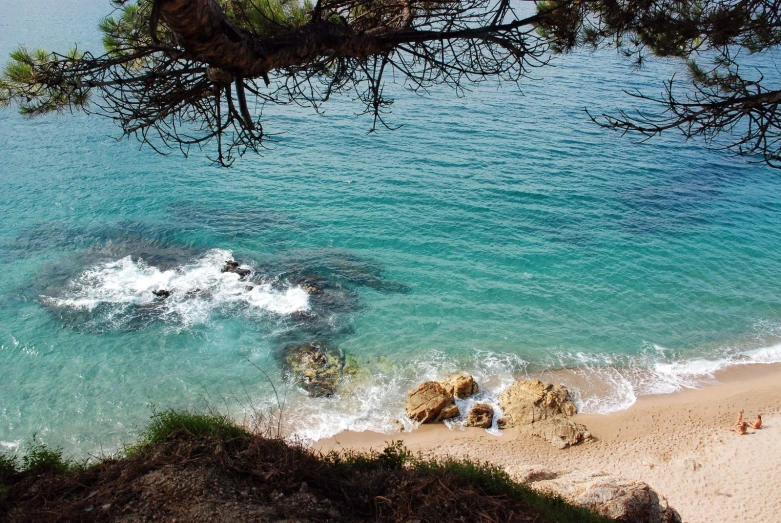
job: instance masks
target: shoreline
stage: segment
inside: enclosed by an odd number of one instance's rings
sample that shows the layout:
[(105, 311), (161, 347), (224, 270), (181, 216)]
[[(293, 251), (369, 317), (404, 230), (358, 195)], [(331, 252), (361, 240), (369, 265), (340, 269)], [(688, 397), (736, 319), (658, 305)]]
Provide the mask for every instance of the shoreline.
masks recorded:
[[(429, 457), (449, 455), (491, 462), (516, 475), (531, 466), (561, 473), (576, 471), (595, 473), (600, 471), (632, 480), (644, 481), (667, 499), (689, 523), (732, 520), (774, 521), (781, 508), (781, 500), (777, 495), (779, 485), (771, 478), (778, 478), (781, 457), (781, 363), (732, 365), (714, 373), (714, 379), (700, 389), (686, 389), (673, 393), (642, 396), (629, 408), (608, 414), (578, 414), (571, 419), (587, 426), (595, 440), (560, 451), (537, 437), (519, 434), (515, 429), (504, 430), (500, 436), (488, 434), (484, 429), (464, 428), (450, 429), (442, 424), (422, 426), (415, 431), (390, 434), (348, 431), (314, 443), (313, 448), (320, 451), (381, 449), (389, 441), (400, 440), (414, 453)], [(750, 421), (761, 412), (765, 427), (741, 437), (730, 430), (741, 407)]]

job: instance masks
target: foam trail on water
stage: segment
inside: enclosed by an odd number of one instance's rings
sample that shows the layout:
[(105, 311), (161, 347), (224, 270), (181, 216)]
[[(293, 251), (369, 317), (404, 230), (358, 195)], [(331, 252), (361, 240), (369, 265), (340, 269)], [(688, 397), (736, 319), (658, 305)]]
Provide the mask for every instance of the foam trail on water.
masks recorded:
[(781, 362), (781, 344), (775, 344), (777, 345), (750, 350), (743, 353), (750, 363), (768, 364)]
[[(42, 296), (43, 302), (58, 307), (88, 310), (107, 305), (115, 307), (119, 312), (131, 307), (154, 307), (159, 315), (185, 324), (202, 323), (206, 321), (213, 310), (226, 305), (236, 304), (254, 310), (284, 315), (309, 309), (308, 294), (298, 286), (276, 288), (269, 282), (257, 284), (241, 280), (238, 274), (222, 271), (226, 261), (233, 258), (230, 250), (213, 249), (191, 263), (174, 269), (163, 270), (128, 256), (116, 261), (101, 264), (84, 272), (72, 282), (62, 295), (54, 297)], [(172, 294), (163, 300), (152, 293), (162, 289), (169, 290)]]
[(4, 441), (0, 440), (0, 447), (5, 449), (14, 451), (18, 449), (21, 445), (21, 441)]

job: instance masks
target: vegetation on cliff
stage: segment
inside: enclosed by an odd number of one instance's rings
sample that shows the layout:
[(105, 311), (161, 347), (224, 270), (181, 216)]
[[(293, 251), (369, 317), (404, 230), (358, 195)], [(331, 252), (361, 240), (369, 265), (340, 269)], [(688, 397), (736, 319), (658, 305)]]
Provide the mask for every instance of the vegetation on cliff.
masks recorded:
[(0, 519), (7, 521), (34, 521), (105, 520), (140, 521), (155, 518), (190, 521), (436, 521), (499, 521), (593, 522), (608, 521), (582, 508), (572, 506), (557, 496), (542, 494), (513, 481), (501, 470), (486, 464), (449, 459), (418, 460), (398, 442), (389, 444), (383, 451), (366, 454), (319, 454), (281, 439), (251, 433), (219, 415), (166, 411), (156, 413), (136, 444), (126, 448), (122, 455), (91, 463), (76, 463), (63, 458), (61, 451), (32, 443), (22, 459), (0, 457)]

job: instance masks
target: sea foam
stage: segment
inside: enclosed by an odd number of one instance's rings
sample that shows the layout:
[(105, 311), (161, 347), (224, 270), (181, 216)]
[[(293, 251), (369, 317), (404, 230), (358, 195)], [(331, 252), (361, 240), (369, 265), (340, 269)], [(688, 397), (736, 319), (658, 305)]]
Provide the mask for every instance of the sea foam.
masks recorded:
[[(239, 275), (229, 272), (222, 272), (225, 262), (233, 257), (230, 250), (212, 249), (198, 259), (179, 267), (164, 270), (149, 264), (142, 259), (134, 259), (129, 256), (88, 269), (68, 285), (59, 296), (40, 296), (44, 303), (57, 307), (91, 311), (100, 306), (112, 306), (117, 313), (141, 307), (153, 310), (162, 318), (186, 325), (205, 322), (214, 310), (227, 305), (239, 305), (251, 310), (268, 312), (280, 315), (285, 315), (309, 309), (308, 294), (298, 286), (279, 286), (270, 281), (253, 282), (240, 280)], [(159, 290), (172, 292), (167, 298), (159, 298), (152, 293)]]

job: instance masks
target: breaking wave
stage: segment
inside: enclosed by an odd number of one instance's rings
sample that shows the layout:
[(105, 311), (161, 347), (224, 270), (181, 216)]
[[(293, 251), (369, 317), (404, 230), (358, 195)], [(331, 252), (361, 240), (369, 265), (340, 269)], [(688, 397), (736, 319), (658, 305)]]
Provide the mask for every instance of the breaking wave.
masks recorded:
[[(68, 311), (93, 313), (120, 326), (135, 317), (155, 318), (184, 326), (206, 322), (214, 312), (227, 307), (239, 307), (251, 313), (271, 313), (277, 315), (286, 315), (310, 309), (308, 294), (300, 287), (257, 277), (251, 267), (242, 267), (252, 271), (246, 280), (231, 272), (222, 272), (226, 262), (234, 257), (230, 250), (212, 249), (190, 263), (164, 270), (129, 256), (118, 260), (100, 264), (83, 272), (56, 296), (40, 296), (45, 305)], [(167, 297), (156, 296), (154, 292), (163, 290), (169, 292)]]

